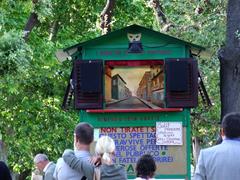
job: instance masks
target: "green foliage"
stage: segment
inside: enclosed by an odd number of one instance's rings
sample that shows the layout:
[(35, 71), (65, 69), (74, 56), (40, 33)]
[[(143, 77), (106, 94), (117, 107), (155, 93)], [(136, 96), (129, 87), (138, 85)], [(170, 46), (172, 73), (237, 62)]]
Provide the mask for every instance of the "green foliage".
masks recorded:
[(202, 101), (202, 97), (199, 97), (199, 104), (198, 108), (194, 109), (193, 110), (193, 115), (191, 120), (192, 126), (192, 135), (200, 138), (201, 140), (201, 144), (203, 147), (207, 147), (211, 146), (215, 144), (220, 131), (220, 109), (221, 111), (220, 96), (219, 75), (220, 65), (219, 61), (215, 55), (214, 56), (213, 54), (212, 59), (206, 58), (199, 58), (199, 66), (205, 87), (206, 87), (207, 91), (213, 105), (212, 107), (206, 107)]
[(28, 71), (21, 72), (15, 72), (14, 75), (8, 74), (0, 78), (0, 84), (2, 98), (0, 102), (1, 108), (0, 119), (0, 128), (3, 139), (7, 146), (9, 163), (15, 172), (22, 172), (33, 167), (32, 159), (35, 154), (41, 152), (48, 154), (51, 159), (56, 161), (63, 151), (64, 149), (72, 147), (72, 139), (74, 127), (78, 121), (78, 117), (76, 112), (66, 112), (61, 109), (62, 100), (71, 64), (66, 63), (60, 65), (52, 55), (55, 50), (53, 43), (42, 40), (40, 38), (32, 36), (34, 41), (38, 41), (37, 46), (31, 45), (33, 50), (33, 59), (28, 67)]
[[(54, 55), (58, 46), (66, 46), (57, 42), (55, 43), (48, 41), (48, 26), (43, 24), (35, 29), (30, 38), (28, 44), (21, 39), (21, 33), (31, 11), (30, 8), (27, 14), (18, 15), (29, 7), (30, 3), (25, 1), (13, 2), (13, 7), (26, 7), (23, 9), (10, 8), (9, 4), (4, 2), (1, 13), (7, 15), (2, 17), (1, 26), (5, 33), (1, 33), (0, 44), (0, 54), (1, 60), (0, 65), (1, 69), (0, 82), (0, 93), (1, 97), (0, 104), (1, 109), (0, 114), (0, 133), (6, 146), (8, 158), (8, 162), (11, 168), (16, 172), (20, 173), (33, 168), (33, 156), (37, 153), (42, 152), (47, 154), (51, 160), (56, 161), (61, 155), (64, 149), (68, 148), (72, 148), (74, 126), (79, 122), (78, 114), (74, 111), (66, 112), (61, 109), (61, 105), (72, 64), (68, 62), (62, 64), (58, 63)], [(8, 15), (12, 19), (6, 18)], [(12, 31), (9, 29), (18, 29)]]
[(5, 32), (0, 38), (0, 60), (1, 58), (0, 67), (0, 76), (10, 73), (11, 74), (18, 72), (22, 72), (27, 69), (32, 59), (33, 54), (31, 48), (26, 44), (22, 38), (20, 33), (15, 31), (8, 31), (10, 32)]
[(235, 33), (236, 38), (240, 39), (240, 33), (238, 29)]
[(52, 16), (52, 4), (51, 0), (38, 0), (38, 2), (34, 5), (33, 12), (34, 12), (38, 15), (38, 19), (41, 23), (45, 21), (46, 21), (46, 19)]
[[(171, 4), (168, 0), (163, 3), (163, 8), (168, 16), (170, 22), (172, 22), (177, 28), (171, 28), (169, 33), (177, 37), (179, 37), (191, 42), (202, 45), (207, 48), (211, 51), (214, 52), (222, 45), (225, 38), (226, 16), (226, 11), (225, 13), (226, 5), (226, 1), (221, 1), (218, 3), (214, 3), (216, 2), (212, 0), (210, 4), (206, 4), (203, 0), (198, 2), (186, 1), (181, 0)], [(200, 13), (196, 12), (196, 8), (201, 8), (202, 12)]]
[(4, 1), (0, 1), (0, 25), (0, 35), (1, 35), (5, 32), (6, 32), (10, 31), (14, 29), (18, 31), (22, 31), (25, 24), (29, 15), (29, 11), (31, 11), (32, 5), (31, 6), (31, 1), (24, 1), (6, 0), (2, 0)]
[[(205, 147), (213, 145), (216, 141), (219, 134), (220, 110), (219, 70), (220, 68), (219, 62), (216, 51), (224, 44), (226, 28), (226, 0), (216, 1), (209, 1), (209, 3), (203, 0), (199, 1), (184, 1), (186, 0), (171, 1), (163, 0), (162, 4), (164, 12), (169, 22), (170, 22), (175, 26), (167, 33), (184, 40), (201, 45), (206, 48), (206, 51), (201, 53), (199, 58), (198, 56), (199, 64), (199, 68), (203, 78), (204, 83), (213, 105), (212, 107), (205, 107), (200, 96), (199, 99), (199, 104), (198, 108), (193, 109), (191, 118), (192, 126), (192, 135), (201, 138), (201, 145)], [(201, 12), (196, 11), (200, 8)]]
[(146, 6), (146, 1), (142, 0), (128, 0), (124, 1), (116, 1), (116, 7), (114, 10), (114, 17), (115, 21), (113, 25), (114, 28), (118, 29), (124, 27), (128, 25), (137, 24), (147, 27), (151, 28), (153, 27), (153, 23), (155, 18), (152, 11), (149, 7)]

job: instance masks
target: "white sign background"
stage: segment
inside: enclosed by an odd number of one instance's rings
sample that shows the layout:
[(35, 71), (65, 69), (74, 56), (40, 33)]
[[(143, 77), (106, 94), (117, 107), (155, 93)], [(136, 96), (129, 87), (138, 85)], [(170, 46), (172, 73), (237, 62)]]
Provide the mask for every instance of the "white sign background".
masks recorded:
[(156, 122), (156, 145), (183, 145), (182, 136), (182, 122)]

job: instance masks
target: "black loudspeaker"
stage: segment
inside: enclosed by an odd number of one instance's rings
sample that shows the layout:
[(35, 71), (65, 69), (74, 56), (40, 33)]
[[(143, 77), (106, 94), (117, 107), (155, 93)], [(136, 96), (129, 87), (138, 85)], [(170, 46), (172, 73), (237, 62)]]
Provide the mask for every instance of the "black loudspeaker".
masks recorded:
[(78, 72), (81, 79), (80, 82), (81, 90), (84, 92), (98, 92), (102, 91), (102, 86), (101, 77), (103, 74), (102, 69), (102, 65), (101, 63), (97, 63), (94, 61), (83, 61), (85, 62), (81, 63), (80, 69), (79, 72)]
[(73, 76), (74, 92), (74, 101), (75, 109), (102, 109), (103, 107), (103, 61), (101, 60), (76, 60), (74, 63), (73, 72), (74, 72)]
[(170, 72), (169, 75), (169, 87), (170, 91), (178, 91), (176, 92), (187, 91), (188, 89), (189, 80), (188, 77), (189, 73), (188, 62), (184, 61), (171, 61), (170, 64), (172, 64), (167, 66)]
[(192, 58), (179, 58), (177, 59), (166, 59), (165, 64), (166, 88), (166, 106), (169, 107), (182, 107), (180, 108), (189, 107), (196, 107), (198, 104), (198, 69), (197, 60), (196, 60)]

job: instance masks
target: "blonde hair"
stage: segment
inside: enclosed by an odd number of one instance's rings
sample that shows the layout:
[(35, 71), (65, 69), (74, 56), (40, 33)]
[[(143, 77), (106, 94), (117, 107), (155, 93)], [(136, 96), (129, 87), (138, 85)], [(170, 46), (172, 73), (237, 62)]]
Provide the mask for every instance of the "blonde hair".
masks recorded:
[(96, 144), (95, 151), (98, 154), (102, 156), (102, 162), (107, 164), (111, 163), (112, 159), (111, 157), (114, 153), (115, 149), (115, 144), (113, 139), (108, 136), (101, 136), (98, 140)]

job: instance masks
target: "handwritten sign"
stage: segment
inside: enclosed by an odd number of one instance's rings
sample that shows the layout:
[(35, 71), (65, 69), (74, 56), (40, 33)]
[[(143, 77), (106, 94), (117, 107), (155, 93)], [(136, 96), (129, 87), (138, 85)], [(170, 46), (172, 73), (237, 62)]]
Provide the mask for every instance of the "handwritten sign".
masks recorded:
[(156, 122), (156, 144), (159, 145), (183, 145), (182, 136), (182, 122)]

